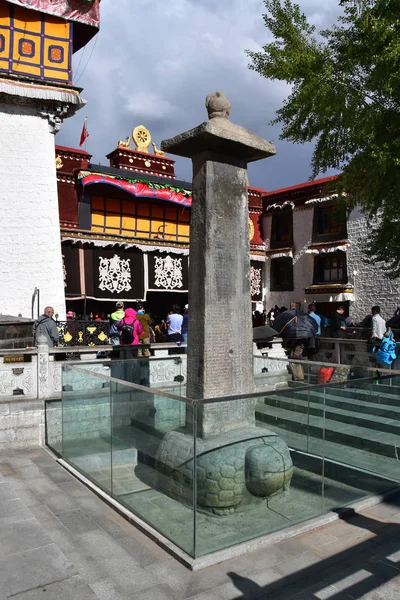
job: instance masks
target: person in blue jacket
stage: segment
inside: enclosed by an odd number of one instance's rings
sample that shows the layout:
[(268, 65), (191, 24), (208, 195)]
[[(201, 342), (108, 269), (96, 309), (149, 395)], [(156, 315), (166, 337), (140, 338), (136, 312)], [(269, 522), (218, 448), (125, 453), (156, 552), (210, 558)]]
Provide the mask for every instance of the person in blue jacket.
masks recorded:
[(380, 346), (376, 353), (377, 366), (383, 369), (386, 368), (386, 369), (391, 368), (392, 363), (396, 360), (396, 342), (391, 328), (388, 328), (384, 335)]

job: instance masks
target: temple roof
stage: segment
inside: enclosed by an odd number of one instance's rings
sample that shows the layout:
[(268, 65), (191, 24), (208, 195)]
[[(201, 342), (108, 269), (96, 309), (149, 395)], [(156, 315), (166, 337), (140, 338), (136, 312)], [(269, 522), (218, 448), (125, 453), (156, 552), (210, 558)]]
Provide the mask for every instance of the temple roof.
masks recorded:
[[(90, 163), (88, 167), (85, 171), (94, 174), (104, 175), (128, 181), (133, 180), (143, 180), (164, 186), (168, 185), (172, 188), (181, 188), (190, 192), (192, 189), (192, 184), (182, 180), (171, 179), (150, 175), (146, 173), (138, 173), (101, 165)], [(79, 178), (82, 174), (78, 174)]]
[(327, 183), (331, 182), (337, 179), (338, 175), (322, 178), (305, 182), (284, 188), (279, 189), (270, 191), (265, 193), (264, 196), (265, 200), (277, 199), (277, 197), (291, 197), (299, 195), (307, 195), (316, 193), (314, 188), (321, 188), (321, 192)]

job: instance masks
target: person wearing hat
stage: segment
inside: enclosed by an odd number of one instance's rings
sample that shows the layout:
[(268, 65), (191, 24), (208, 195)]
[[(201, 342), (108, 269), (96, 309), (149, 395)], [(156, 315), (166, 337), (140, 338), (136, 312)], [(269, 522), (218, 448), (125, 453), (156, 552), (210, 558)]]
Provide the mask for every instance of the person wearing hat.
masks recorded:
[(140, 347), (138, 351), (138, 356), (142, 356), (142, 355), (147, 357), (151, 356), (150, 347), (150, 327), (152, 324), (152, 320), (149, 314), (145, 310), (144, 305), (139, 305), (136, 315), (137, 320), (141, 323), (143, 329), (143, 333), (139, 337), (139, 344), (147, 346), (143, 350)]
[(184, 342), (187, 343), (188, 335), (188, 312), (189, 306), (187, 303), (184, 308), (184, 312), (183, 316), (182, 327), (181, 331)]
[[(75, 315), (73, 311), (68, 311), (66, 314), (67, 323), (67, 327), (66, 332), (68, 332), (72, 338), (75, 338), (77, 331), (77, 325), (74, 321), (75, 317)], [(71, 345), (75, 345), (76, 343), (76, 339), (75, 339), (71, 341)]]
[(116, 303), (116, 311), (111, 314), (110, 321), (110, 331), (109, 333), (110, 343), (114, 345), (120, 345), (120, 332), (118, 329), (119, 322), (125, 317), (124, 304), (121, 300)]

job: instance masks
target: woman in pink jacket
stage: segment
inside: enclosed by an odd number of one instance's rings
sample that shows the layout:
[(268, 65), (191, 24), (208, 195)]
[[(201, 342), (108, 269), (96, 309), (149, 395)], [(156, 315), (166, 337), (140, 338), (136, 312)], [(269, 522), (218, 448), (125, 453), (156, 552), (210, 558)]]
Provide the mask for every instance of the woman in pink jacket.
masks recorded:
[(121, 345), (139, 345), (139, 335), (143, 334), (143, 329), (140, 321), (136, 319), (136, 312), (133, 308), (129, 308), (125, 310), (125, 315), (118, 325), (118, 329), (121, 333), (120, 341)]

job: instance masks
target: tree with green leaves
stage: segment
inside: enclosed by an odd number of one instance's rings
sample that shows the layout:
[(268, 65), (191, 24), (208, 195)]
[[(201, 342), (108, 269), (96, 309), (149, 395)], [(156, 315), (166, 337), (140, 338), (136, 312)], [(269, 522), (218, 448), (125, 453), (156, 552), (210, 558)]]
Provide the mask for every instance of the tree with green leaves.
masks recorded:
[(267, 11), (263, 18), (274, 40), (264, 46), (261, 52), (247, 52), (251, 59), (250, 67), (268, 79), (285, 81), (293, 87), (291, 93), (277, 113), (274, 122), (282, 125), (281, 139), (301, 143), (315, 141), (312, 163), (313, 178), (330, 168), (341, 170), (341, 174), (335, 183), (342, 198), (346, 198), (347, 211), (359, 204), (371, 224), (367, 250), (370, 258), (384, 263), (385, 273), (391, 277), (400, 277), (400, 18), (400, 0), (338, 0), (343, 12), (337, 24), (326, 30), (318, 32), (292, 0), (264, 0)]

